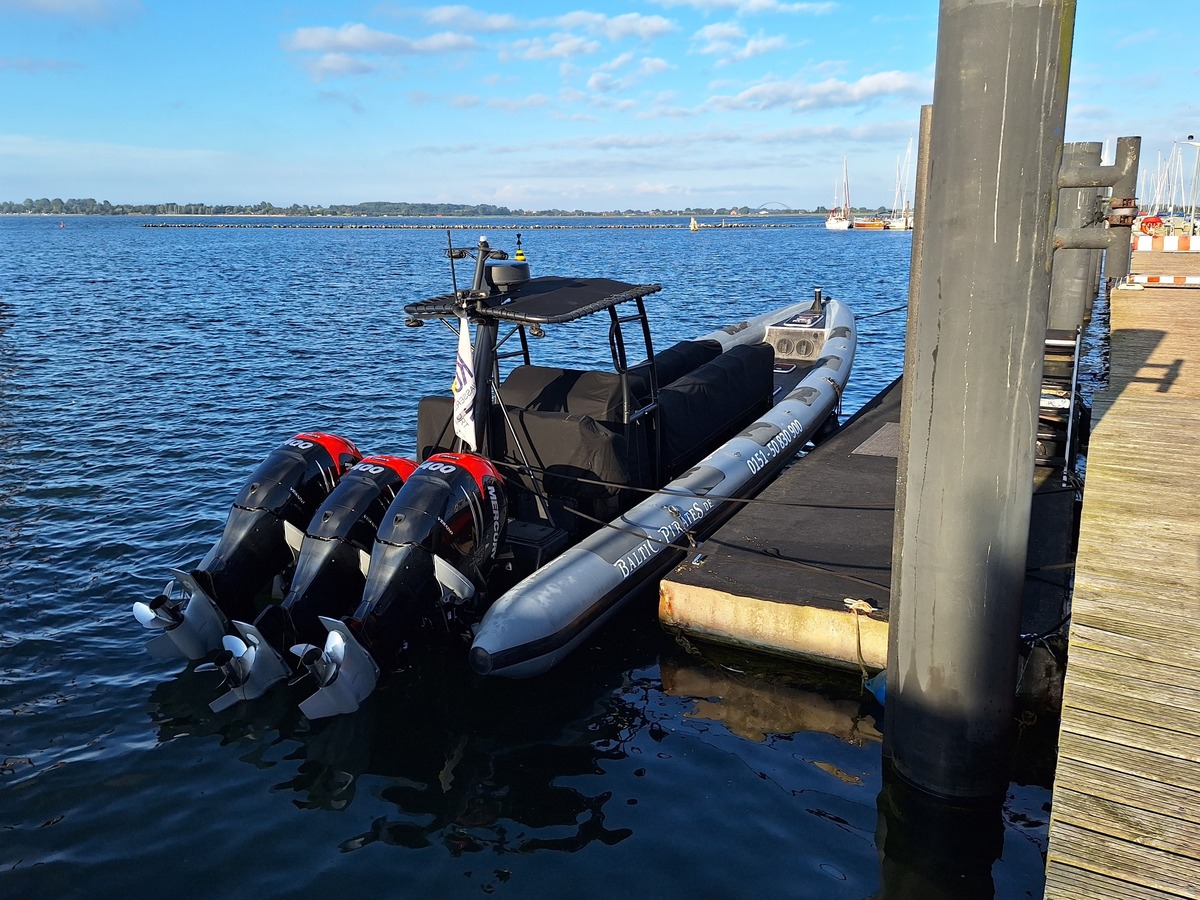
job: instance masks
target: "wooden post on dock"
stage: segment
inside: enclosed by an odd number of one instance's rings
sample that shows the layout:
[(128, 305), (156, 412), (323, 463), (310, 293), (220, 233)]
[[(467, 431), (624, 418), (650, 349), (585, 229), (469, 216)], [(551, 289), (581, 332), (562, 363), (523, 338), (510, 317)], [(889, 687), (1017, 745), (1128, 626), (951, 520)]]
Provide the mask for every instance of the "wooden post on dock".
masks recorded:
[(893, 567), (886, 740), (894, 771), (918, 787), (948, 798), (979, 799), (1001, 795), (1007, 781), (1041, 371), (1049, 297), (1053, 215), (1056, 204), (1075, 8), (1074, 0), (1012, 0), (1006, 3), (941, 0), (929, 170), (914, 339), (906, 353), (907, 450), (900, 482), (903, 532)]

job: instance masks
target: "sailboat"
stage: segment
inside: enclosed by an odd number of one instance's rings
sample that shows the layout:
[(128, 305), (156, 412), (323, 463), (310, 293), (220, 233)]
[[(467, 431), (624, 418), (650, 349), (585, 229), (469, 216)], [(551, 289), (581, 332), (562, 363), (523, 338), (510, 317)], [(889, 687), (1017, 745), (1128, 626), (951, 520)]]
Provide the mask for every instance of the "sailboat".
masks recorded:
[(907, 185), (912, 149), (912, 139), (910, 138), (902, 170), (898, 158), (897, 163), (897, 178), (891, 215), (886, 221), (886, 227), (890, 230), (913, 230), (913, 215), (907, 195)]
[(850, 206), (848, 184), (848, 170), (847, 161), (844, 156), (843, 165), (843, 175), (841, 197), (841, 204), (838, 205), (837, 187), (835, 183), (835, 206), (827, 216), (825, 223), (825, 227), (830, 230), (848, 230), (854, 227), (853, 219), (850, 213)]

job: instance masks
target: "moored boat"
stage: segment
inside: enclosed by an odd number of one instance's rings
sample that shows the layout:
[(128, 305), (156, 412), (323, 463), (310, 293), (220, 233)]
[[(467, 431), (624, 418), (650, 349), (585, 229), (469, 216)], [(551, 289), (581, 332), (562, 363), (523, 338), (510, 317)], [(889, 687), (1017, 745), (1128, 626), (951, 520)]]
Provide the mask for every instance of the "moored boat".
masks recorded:
[(848, 182), (848, 164), (845, 157), (843, 163), (843, 175), (841, 187), (840, 199), (835, 185), (835, 192), (834, 207), (827, 216), (825, 222), (825, 227), (830, 230), (848, 230), (855, 227), (855, 222), (851, 209)]
[(914, 226), (913, 213), (909, 202), (907, 187), (912, 150), (912, 139), (910, 138), (902, 168), (899, 159), (897, 159), (897, 174), (895, 190), (891, 213), (885, 220), (886, 228), (890, 230), (912, 230)]
[[(410, 326), (437, 321), (458, 332), (454, 395), (424, 397), (418, 404), (415, 460), (363, 456), (347, 439), (308, 432), (260, 465), (236, 501), (229, 521), (245, 520), (244, 498), (259, 493), (282, 498), (315, 478), (302, 509), (263, 508), (265, 561), (235, 592), (236, 572), (212, 577), (213, 559), (237, 555), (215, 547), (194, 571), (179, 573), (160, 601), (134, 605), (138, 621), (156, 631), (153, 648), (200, 660), (224, 675), (227, 691), (213, 702), (215, 710), (259, 696), (275, 683), (300, 676), (318, 689), (300, 705), (310, 719), (354, 711), (387, 673), (418, 667), (433, 654), (459, 653), (478, 673), (527, 678), (555, 666), (642, 588), (653, 583), (767, 483), (833, 419), (853, 363), (856, 330), (849, 306), (816, 291), (814, 297), (655, 352), (646, 303), (662, 286), (598, 278), (530, 277), (518, 234), (515, 260), (481, 240), (475, 247), (448, 249), (450, 261), (475, 258), (471, 288), (406, 305)], [(535, 364), (530, 340), (592, 315), (608, 319), (611, 369), (573, 369)]]

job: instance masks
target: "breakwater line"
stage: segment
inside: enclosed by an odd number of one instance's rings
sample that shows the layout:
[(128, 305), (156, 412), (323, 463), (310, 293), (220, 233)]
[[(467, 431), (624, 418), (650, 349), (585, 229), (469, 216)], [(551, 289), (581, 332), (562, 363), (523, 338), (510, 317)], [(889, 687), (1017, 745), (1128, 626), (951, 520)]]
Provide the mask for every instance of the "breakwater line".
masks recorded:
[[(563, 230), (582, 229), (601, 230), (648, 229), (687, 230), (691, 227), (687, 223), (598, 223), (576, 224), (554, 223), (387, 223), (293, 223), (287, 222), (269, 223), (145, 222), (141, 228), (180, 228), (285, 229), (428, 230)], [(698, 230), (748, 229), (815, 228), (820, 224), (798, 223), (739, 223), (715, 225), (700, 225)]]

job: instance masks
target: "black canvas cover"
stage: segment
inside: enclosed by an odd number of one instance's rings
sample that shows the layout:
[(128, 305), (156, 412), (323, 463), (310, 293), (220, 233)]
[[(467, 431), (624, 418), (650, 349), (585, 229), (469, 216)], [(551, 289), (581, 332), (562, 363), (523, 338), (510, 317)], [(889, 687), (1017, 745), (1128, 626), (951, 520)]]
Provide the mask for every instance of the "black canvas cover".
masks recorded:
[[(635, 285), (604, 278), (573, 278), (557, 276), (534, 278), (502, 295), (485, 300), (473, 311), (473, 315), (524, 324), (552, 324), (568, 322), (650, 294), (661, 290), (661, 284)], [(406, 305), (405, 310), (409, 315), (418, 318), (453, 318), (462, 301), (451, 294)]]
[(659, 394), (661, 439), (667, 475), (673, 476), (685, 470), (699, 460), (719, 442), (728, 439), (770, 407), (773, 388), (774, 351), (769, 344), (757, 343), (735, 346), (712, 361), (663, 388)]
[[(658, 384), (660, 388), (678, 379), (719, 356), (722, 350), (720, 342), (713, 340), (685, 340), (656, 353), (653, 358), (655, 364)], [(645, 360), (629, 369), (630, 384), (635, 396), (642, 401), (648, 400), (650, 395), (650, 381), (647, 363)]]
[(568, 392), (580, 375), (580, 371), (533, 365), (519, 365), (514, 368), (501, 384), (499, 392), (502, 401), (509, 406), (533, 410), (565, 412)]
[(417, 457), (418, 463), (439, 452), (447, 452), (453, 449), (456, 436), (452, 424), (453, 398), (448, 396), (427, 396), (418, 401), (417, 428)]
[[(516, 435), (509, 434), (503, 460), (515, 466), (523, 465), (522, 450), (530, 466), (545, 472), (542, 483), (548, 494), (591, 499), (616, 495), (630, 480), (627, 445), (624, 436), (589, 417), (509, 408), (507, 412)], [(590, 481), (602, 481), (608, 484), (595, 484)]]
[(570, 370), (530, 365), (516, 367), (501, 385), (500, 396), (506, 405), (544, 412), (558, 412), (576, 416), (588, 416), (603, 423), (622, 423), (624, 416), (623, 390), (620, 376), (612, 372)]

